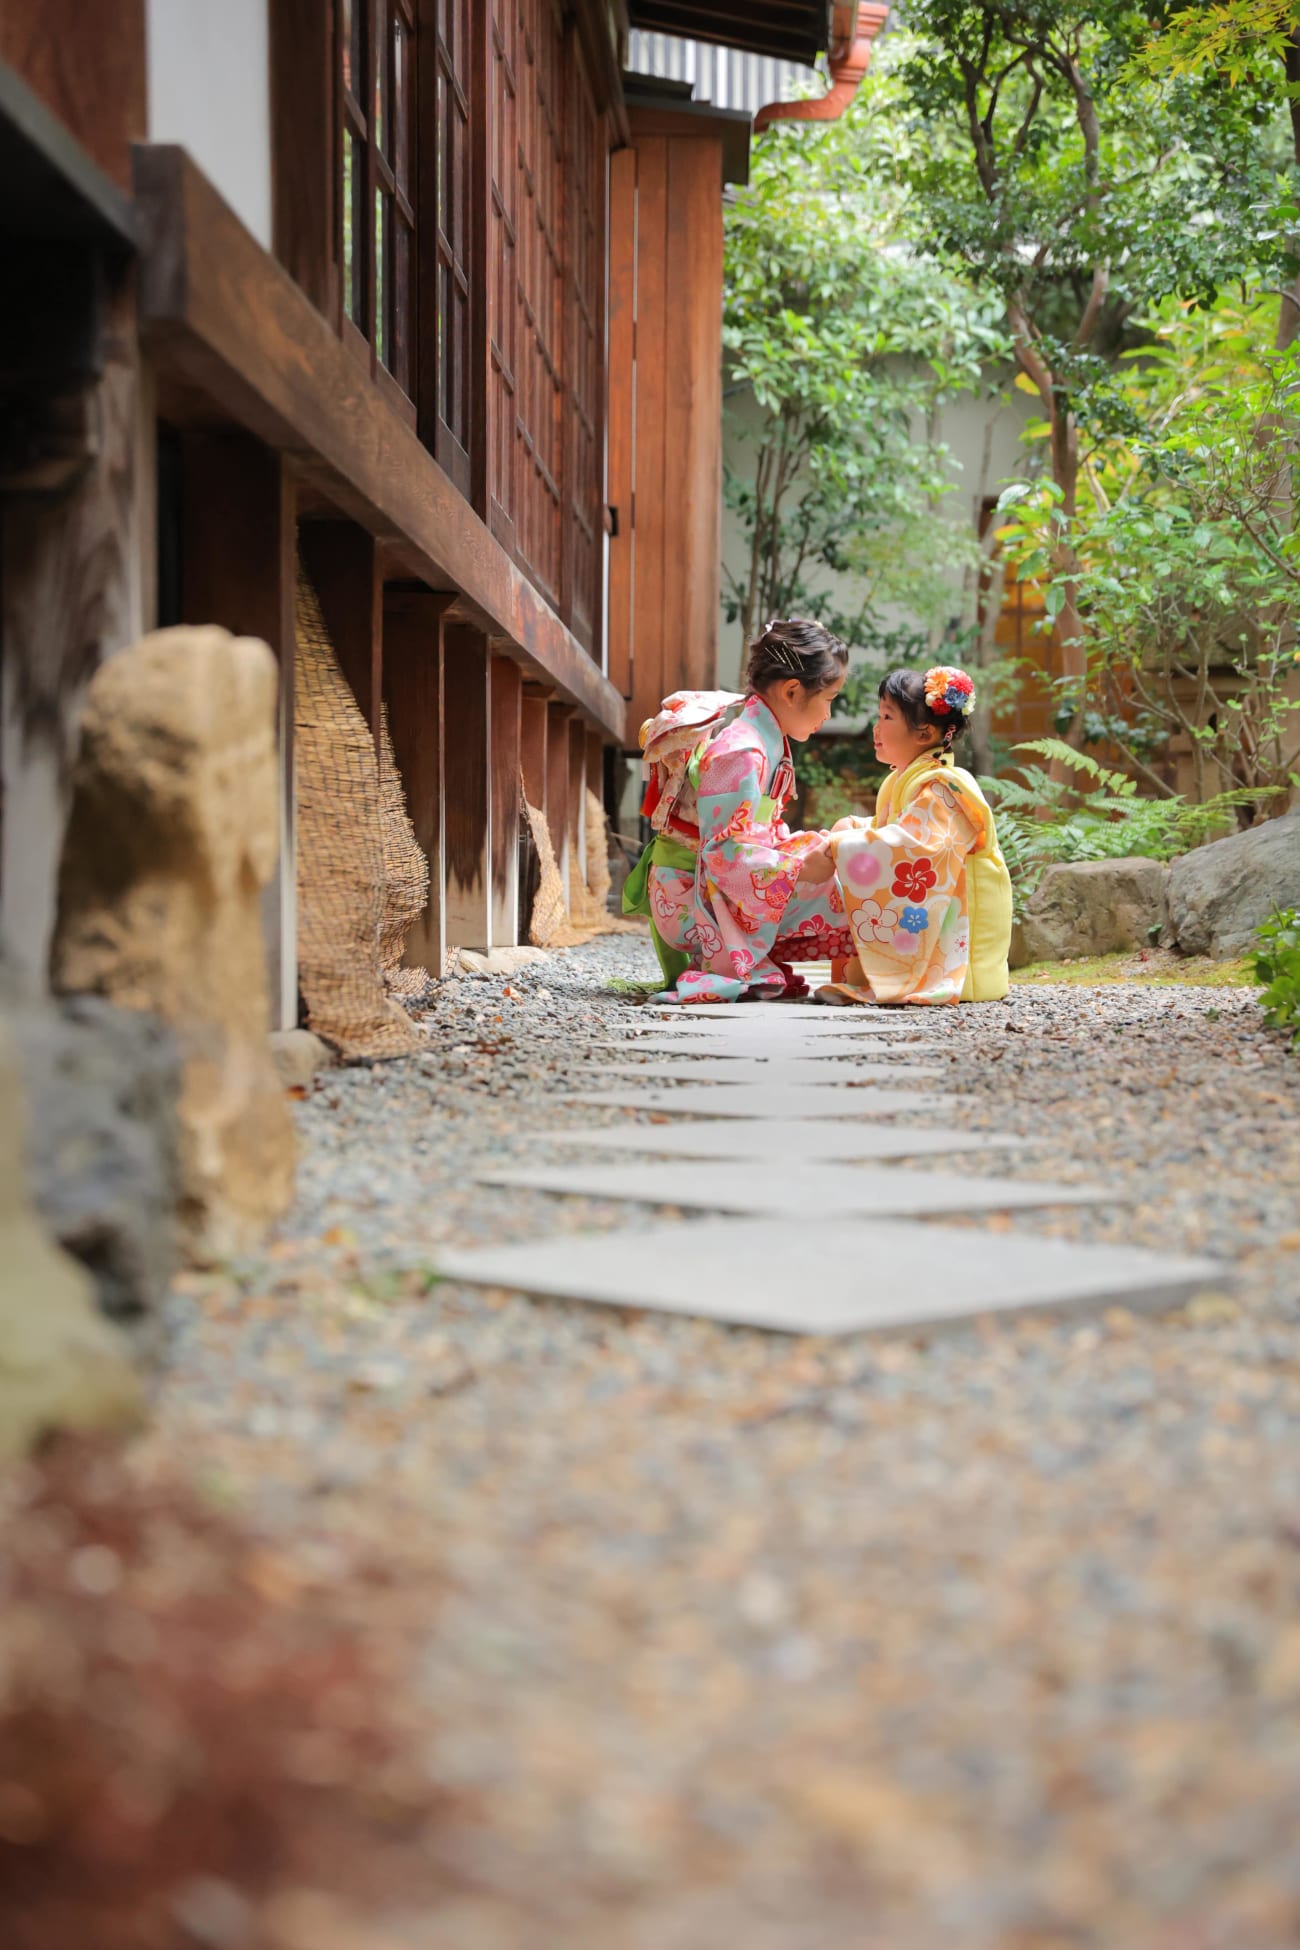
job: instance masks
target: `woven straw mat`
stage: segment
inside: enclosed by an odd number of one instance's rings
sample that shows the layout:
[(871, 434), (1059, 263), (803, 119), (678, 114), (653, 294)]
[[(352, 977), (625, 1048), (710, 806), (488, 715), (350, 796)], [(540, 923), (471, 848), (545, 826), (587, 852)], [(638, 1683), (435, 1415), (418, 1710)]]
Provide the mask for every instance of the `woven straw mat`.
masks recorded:
[(421, 1039), (403, 1009), (386, 991), (382, 956), (400, 955), (399, 916), (414, 913), (415, 876), (409, 849), (419, 850), (400, 799), (400, 786), (386, 733), (383, 742), (389, 783), (383, 791), (371, 733), (339, 668), (314, 589), (300, 566), (296, 610), (295, 713), (299, 981), (310, 1027), (349, 1058), (398, 1056), (422, 1047)]

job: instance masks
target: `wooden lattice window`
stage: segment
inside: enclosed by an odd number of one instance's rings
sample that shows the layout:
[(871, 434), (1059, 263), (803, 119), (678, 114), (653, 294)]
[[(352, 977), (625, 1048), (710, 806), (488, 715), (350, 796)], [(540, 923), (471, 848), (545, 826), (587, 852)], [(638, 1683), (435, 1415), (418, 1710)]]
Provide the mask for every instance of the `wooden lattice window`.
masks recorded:
[(395, 381), (403, 408), (411, 418), (413, 322), (415, 74), (413, 0), (339, 0), (339, 67), (342, 303), (344, 335), (368, 358), (374, 376)]
[(471, 496), (476, 403), (474, 345), (482, 293), (473, 287), (483, 277), (482, 242), (474, 222), (474, 146), (486, 142), (480, 80), (484, 30), (480, 0), (420, 0), (422, 100), (435, 106), (425, 112), (420, 168), (421, 220), (419, 389), (421, 435), (464, 495)]
[(607, 152), (603, 122), (597, 109), (576, 31), (569, 29), (566, 119), (568, 192), (567, 448), (565, 465), (569, 532), (569, 607), (571, 629), (589, 649), (596, 650), (602, 594), (604, 475), (603, 440), (605, 244), (606, 240)]
[(488, 514), (492, 531), (506, 547), (514, 551), (517, 519), (516, 454), (518, 201), (519, 49), (525, 0), (492, 0), (492, 134), (490, 179), (488, 456)]
[(519, 381), (516, 416), (519, 511), (515, 544), (521, 561), (553, 603), (561, 598), (561, 524), (563, 270), (561, 252), (563, 153), (561, 90), (563, 35), (550, 0), (524, 0), (518, 56), (518, 333)]

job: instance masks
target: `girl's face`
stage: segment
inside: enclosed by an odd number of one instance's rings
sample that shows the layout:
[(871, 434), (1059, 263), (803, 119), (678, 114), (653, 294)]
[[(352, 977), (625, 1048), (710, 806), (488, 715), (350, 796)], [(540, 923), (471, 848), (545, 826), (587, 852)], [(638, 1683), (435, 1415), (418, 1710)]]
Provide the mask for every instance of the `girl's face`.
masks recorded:
[(809, 693), (796, 677), (768, 686), (761, 694), (786, 738), (793, 742), (802, 743), (819, 731), (829, 718), (833, 703), (843, 687), (845, 679), (842, 672), (825, 689)]
[(876, 756), (892, 770), (902, 771), (924, 753), (939, 746), (942, 742), (940, 733), (936, 727), (927, 724), (915, 730), (908, 724), (899, 706), (889, 697), (879, 699), (878, 717), (873, 732), (873, 740)]

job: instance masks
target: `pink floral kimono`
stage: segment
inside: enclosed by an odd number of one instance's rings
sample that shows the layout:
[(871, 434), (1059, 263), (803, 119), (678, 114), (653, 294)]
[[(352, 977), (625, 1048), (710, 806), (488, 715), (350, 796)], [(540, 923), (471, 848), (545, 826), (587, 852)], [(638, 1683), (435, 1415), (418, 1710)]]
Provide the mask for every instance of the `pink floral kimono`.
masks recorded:
[(780, 995), (806, 992), (806, 986), (789, 968), (793, 961), (848, 958), (854, 949), (836, 880), (817, 886), (795, 887), (801, 862), (823, 836), (818, 832), (791, 833), (780, 816), (796, 785), (788, 743), (767, 704), (757, 695), (750, 697), (737, 717), (702, 748), (696, 759), (698, 849), (694, 868), (652, 864), (648, 880), (650, 912), (661, 939), (689, 956), (691, 967), (677, 978), (676, 995), (684, 1003), (738, 1000), (749, 991)]

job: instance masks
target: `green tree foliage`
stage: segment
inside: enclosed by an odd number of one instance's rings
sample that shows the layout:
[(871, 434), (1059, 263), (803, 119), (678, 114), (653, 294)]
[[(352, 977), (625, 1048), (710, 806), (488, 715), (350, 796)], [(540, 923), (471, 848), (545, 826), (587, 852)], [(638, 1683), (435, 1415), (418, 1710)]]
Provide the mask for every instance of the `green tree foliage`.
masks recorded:
[[(1293, 182), (1279, 185), (1281, 204), (1296, 202), (1295, 174), (1300, 172), (1300, 0), (1194, 0), (1184, 0), (1167, 11), (1161, 30), (1140, 50), (1136, 65), (1148, 75), (1181, 77), (1211, 74), (1221, 84), (1268, 89), (1268, 71), (1288, 104)], [(1300, 332), (1300, 246), (1293, 216), (1270, 236), (1285, 282), (1281, 291), (1275, 338), (1276, 349), (1283, 350)]]
[[(1114, 390), (1128, 412), (1124, 433), (1099, 433), (1081, 454), (1082, 483), (1073, 524), (1071, 580), (1077, 599), (1086, 663), (1068, 698), (1068, 717), (1079, 707), (1084, 734), (1108, 740), (1157, 794), (1173, 793), (1159, 757), (1174, 737), (1190, 749), (1196, 802), (1236, 789), (1242, 823), (1274, 811), (1291, 776), (1297, 717), (1295, 646), (1300, 615), (1300, 540), (1293, 515), (1294, 424), (1300, 393), (1300, 343), (1272, 350), (1272, 302), (1223, 300), (1209, 312), (1169, 303), (1149, 320), (1149, 343), (1121, 364)], [(1065, 610), (1065, 575), (1052, 572), (1053, 541), (1063, 522), (1058, 490), (1048, 479), (1013, 486), (1003, 497), (1002, 542), (1021, 574), (1047, 579), (1047, 615), (1058, 620)]]
[(952, 599), (953, 573), (969, 554), (969, 538), (939, 511), (951, 482), (934, 421), (944, 400), (981, 385), (986, 364), (1008, 354), (996, 303), (980, 296), (932, 258), (901, 246), (902, 163), (908, 137), (885, 77), (876, 77), (843, 122), (822, 126), (778, 125), (755, 142), (750, 181), (727, 209), (724, 343), (728, 377), (728, 503), (739, 518), (744, 548), (724, 564), (725, 606), (747, 640), (772, 614), (815, 613), (858, 646), (878, 641), (883, 607), (899, 600), (922, 626), (943, 617)]
[(1134, 318), (1174, 295), (1210, 304), (1223, 285), (1253, 268), (1261, 225), (1277, 199), (1279, 87), (1252, 63), (1236, 88), (1214, 75), (1142, 75), (1137, 58), (1169, 9), (1122, 0), (916, 0), (907, 17), (916, 42), (900, 77), (926, 139), (913, 147), (907, 170), (921, 243), (958, 264), (980, 291), (998, 295), (1024, 385), (1039, 401), (1056, 510), (1047, 544), (1069, 669), (1081, 681), (1086, 671), (1087, 621), (1081, 607), (1076, 546), (1083, 428), (1123, 430), (1127, 407), (1111, 384), (1113, 356), (1124, 346)]

